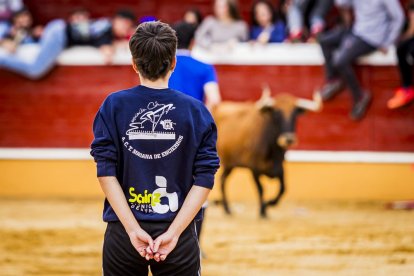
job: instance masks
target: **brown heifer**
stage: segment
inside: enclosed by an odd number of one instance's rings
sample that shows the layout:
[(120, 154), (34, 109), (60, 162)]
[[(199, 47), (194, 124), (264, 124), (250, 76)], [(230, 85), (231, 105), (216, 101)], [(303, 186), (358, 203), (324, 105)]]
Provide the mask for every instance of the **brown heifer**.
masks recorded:
[[(284, 157), (287, 148), (296, 142), (295, 129), (296, 117), (305, 110), (318, 111), (322, 108), (319, 94), (315, 93), (313, 101), (298, 98), (289, 94), (278, 94), (274, 98), (270, 96), (270, 89), (266, 87), (260, 100), (254, 103), (250, 102), (244, 103), (224, 102), (218, 105), (213, 111), (218, 130), (218, 137), (217, 146), (223, 170), (221, 178), (221, 188), (223, 204), (226, 213), (230, 214), (230, 209), (227, 200), (225, 187), (226, 179), (234, 167), (244, 167), (250, 169), (259, 193), (260, 207), (260, 215), (265, 218), (267, 206), (276, 205), (282, 196), (285, 190), (283, 165)], [(263, 188), (259, 179), (260, 174), (274, 178), (278, 178), (280, 182), (280, 190), (275, 198), (267, 202), (263, 201)]]

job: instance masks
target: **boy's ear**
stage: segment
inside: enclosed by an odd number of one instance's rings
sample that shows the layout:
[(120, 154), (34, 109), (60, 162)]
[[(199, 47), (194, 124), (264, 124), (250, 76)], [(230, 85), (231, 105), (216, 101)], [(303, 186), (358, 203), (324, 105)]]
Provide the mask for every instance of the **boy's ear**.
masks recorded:
[(174, 56), (171, 66), (171, 71), (175, 71), (174, 70), (176, 66), (177, 60), (176, 56)]
[(139, 73), (136, 65), (133, 59), (131, 60), (132, 62), (132, 66), (134, 70), (137, 74)]

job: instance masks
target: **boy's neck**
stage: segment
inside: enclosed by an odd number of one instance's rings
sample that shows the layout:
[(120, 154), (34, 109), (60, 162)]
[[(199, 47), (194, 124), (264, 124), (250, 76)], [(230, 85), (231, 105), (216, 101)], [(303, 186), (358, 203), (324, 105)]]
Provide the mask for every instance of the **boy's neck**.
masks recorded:
[(153, 81), (140, 77), (140, 81), (141, 85), (151, 88), (156, 89), (163, 89), (168, 88), (168, 79), (167, 77), (165, 78), (158, 79), (154, 81)]

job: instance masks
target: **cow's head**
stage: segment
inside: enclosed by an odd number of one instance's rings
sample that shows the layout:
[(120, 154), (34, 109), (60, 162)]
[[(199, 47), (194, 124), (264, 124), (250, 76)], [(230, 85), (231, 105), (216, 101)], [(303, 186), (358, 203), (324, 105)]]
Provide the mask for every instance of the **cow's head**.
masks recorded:
[(276, 132), (277, 140), (277, 144), (283, 148), (287, 148), (298, 142), (295, 133), (295, 129), (297, 116), (306, 111), (319, 112), (322, 108), (322, 101), (319, 93), (315, 92), (313, 96), (313, 100), (298, 98), (290, 94), (283, 93), (272, 97), (270, 89), (267, 85), (264, 86), (261, 98), (256, 102), (256, 106), (263, 112), (270, 115), (272, 127)]

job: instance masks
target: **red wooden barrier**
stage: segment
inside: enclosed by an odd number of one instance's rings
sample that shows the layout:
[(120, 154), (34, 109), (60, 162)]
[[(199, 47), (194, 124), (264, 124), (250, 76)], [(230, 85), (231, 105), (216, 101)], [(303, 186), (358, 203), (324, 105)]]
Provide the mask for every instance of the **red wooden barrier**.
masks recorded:
[[(138, 78), (129, 66), (58, 66), (48, 77), (39, 81), (30, 81), (9, 72), (0, 71), (0, 147), (88, 147), (92, 138), (91, 127), (94, 116), (102, 101), (108, 93), (138, 84)], [(366, 119), (360, 122), (353, 122), (348, 117), (350, 98), (348, 93), (344, 93), (325, 105), (323, 112), (318, 114), (308, 113), (299, 119), (297, 129), (300, 142), (297, 148), (317, 150), (362, 150), (385, 151), (414, 151), (414, 105), (393, 111), (386, 110), (386, 101), (391, 95), (392, 89), (398, 85), (398, 76), (395, 68), (386, 66), (361, 66), (359, 71), (364, 86), (370, 89), (374, 95), (373, 104)], [(273, 93), (289, 92), (302, 97), (310, 98), (314, 87), (320, 85), (322, 78), (322, 68), (318, 66), (242, 66), (218, 65), (217, 69), (221, 89), (225, 100), (250, 100), (259, 98), (262, 83), (270, 83)]]

